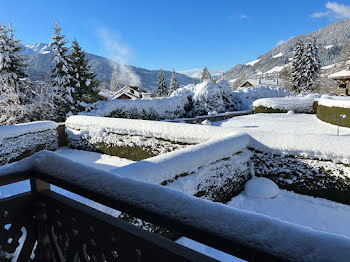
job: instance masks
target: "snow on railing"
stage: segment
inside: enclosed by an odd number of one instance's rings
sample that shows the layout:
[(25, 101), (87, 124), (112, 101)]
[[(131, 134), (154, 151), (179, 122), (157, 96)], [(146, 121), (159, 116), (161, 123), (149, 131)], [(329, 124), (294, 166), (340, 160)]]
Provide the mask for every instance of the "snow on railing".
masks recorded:
[[(185, 236), (212, 246), (234, 255), (245, 253), (247, 259), (249, 253), (249, 249), (258, 251), (291, 261), (347, 261), (350, 255), (350, 238), (313, 230), (309, 228), (285, 222), (266, 216), (230, 207), (225, 205), (196, 198), (168, 188), (123, 177), (113, 173), (96, 169), (76, 163), (49, 151), (42, 151), (26, 159), (26, 164), (22, 166), (22, 171), (28, 171), (35, 177), (72, 191), (121, 211), (130, 210), (138, 217), (163, 225), (174, 226)], [(16, 169), (15, 164), (0, 168), (0, 178), (10, 175)], [(238, 250), (237, 245), (243, 247)]]

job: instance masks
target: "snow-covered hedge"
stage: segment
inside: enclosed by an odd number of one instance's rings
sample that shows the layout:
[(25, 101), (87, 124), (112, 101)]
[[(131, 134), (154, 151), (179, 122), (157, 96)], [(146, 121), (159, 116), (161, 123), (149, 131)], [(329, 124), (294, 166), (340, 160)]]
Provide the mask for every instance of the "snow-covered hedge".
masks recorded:
[(267, 87), (262, 86), (258, 87), (242, 87), (233, 92), (234, 101), (236, 110), (253, 110), (253, 102), (258, 99), (264, 98), (277, 97), (284, 97), (288, 95), (289, 95), (289, 93), (286, 89), (282, 88), (274, 87)]
[(283, 156), (276, 154), (253, 150), (254, 154), (251, 159), (254, 163), (256, 175), (266, 177), (272, 180), (281, 188), (301, 194), (320, 198), (324, 198), (341, 203), (350, 204), (350, 167), (342, 164), (338, 164), (331, 161), (314, 160), (291, 156)]
[(184, 149), (151, 158), (122, 167), (114, 170), (117, 174), (142, 181), (157, 184), (161, 184), (189, 194), (210, 199), (215, 201), (226, 202), (243, 189), (245, 182), (249, 179), (250, 175), (249, 165), (252, 152), (246, 149), (250, 140), (248, 135), (234, 135), (187, 147)]
[(317, 117), (321, 120), (337, 126), (339, 120), (334, 118), (335, 114), (340, 119), (339, 124), (340, 126), (349, 127), (350, 129), (350, 97), (341, 97), (337, 96), (323, 95), (320, 99), (318, 103), (317, 112)]
[(292, 111), (299, 113), (315, 113), (314, 106), (314, 102), (318, 100), (319, 95), (315, 94), (311, 94), (306, 96), (293, 97), (275, 98), (267, 98), (259, 99), (253, 102), (254, 110), (255, 113), (285, 112)]
[(335, 107), (346, 108), (350, 109), (350, 97), (333, 96), (327, 95), (322, 95), (320, 99), (319, 100), (318, 104), (323, 106), (330, 107)]
[(116, 99), (108, 101), (102, 101), (97, 103), (87, 112), (81, 112), (82, 115), (99, 116), (122, 118), (156, 120), (180, 118), (206, 114), (214, 111), (218, 113), (232, 110), (233, 104), (230, 85), (225, 81), (221, 81), (216, 84), (210, 81), (194, 85), (189, 85), (179, 89), (172, 93), (170, 97), (160, 98), (136, 99), (131, 100), (127, 99)]
[(140, 160), (186, 147), (190, 145), (201, 143), (216, 138), (228, 135), (230, 132), (219, 127), (193, 125), (178, 123), (173, 123), (154, 121), (139, 120), (84, 116), (72, 116), (67, 119), (66, 124), (66, 131), (68, 135), (68, 142), (70, 147), (87, 150), (101, 151), (107, 154), (123, 157), (134, 160)]
[(43, 149), (54, 150), (58, 148), (58, 144), (57, 123), (50, 121), (43, 121), (39, 122), (34, 122), (22, 124), (4, 126), (0, 126), (0, 165), (11, 162), (19, 160)]

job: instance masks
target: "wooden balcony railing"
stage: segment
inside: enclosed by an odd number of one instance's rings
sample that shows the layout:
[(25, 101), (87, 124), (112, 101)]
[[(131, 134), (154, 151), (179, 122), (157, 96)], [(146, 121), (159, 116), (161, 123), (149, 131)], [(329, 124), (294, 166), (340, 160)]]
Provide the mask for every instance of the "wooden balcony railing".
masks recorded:
[[(111, 184), (114, 191), (106, 192), (97, 189), (103, 185), (97, 180), (94, 188), (89, 186), (94, 174), (99, 177), (113, 175), (107, 172), (90, 169), (78, 164), (70, 169), (71, 174), (52, 174), (51, 166), (69, 166), (69, 160), (54, 157), (39, 168), (42, 162), (38, 162), (22, 172), (0, 172), (0, 186), (30, 179), (31, 191), (0, 200), (0, 261), (13, 261), (13, 256), (18, 257), (17, 261), (165, 261), (216, 261), (165, 238), (132, 225), (122, 220), (103, 213), (50, 190), (52, 184), (112, 208), (174, 231), (182, 235), (225, 252), (249, 261), (308, 261), (324, 251), (319, 246), (326, 247), (328, 243), (324, 235), (319, 236), (312, 233), (308, 235), (304, 231), (287, 224), (274, 232), (273, 227), (275, 222), (270, 218), (262, 216), (258, 227), (262, 230), (257, 232), (252, 229), (246, 236), (235, 238), (236, 230), (249, 226), (250, 220), (236, 224), (241, 214), (236, 215), (237, 211), (220, 204), (199, 199), (159, 186), (116, 177), (115, 181), (104, 181)], [(344, 251), (344, 240), (332, 239), (331, 248), (337, 247), (330, 256), (335, 257)], [(173, 213), (180, 208), (164, 204), (164, 198), (171, 202), (174, 197), (183, 207), (185, 211), (180, 214)], [(292, 248), (294, 240), (308, 239), (304, 247), (298, 248), (298, 258)], [(135, 187), (135, 193), (131, 199), (127, 196), (125, 188)], [(77, 172), (85, 179), (82, 183), (68, 177), (75, 177)], [(212, 217), (219, 214), (223, 221), (212, 221)], [(265, 240), (257, 239), (262, 233), (266, 232)], [(188, 212), (193, 205), (194, 213)], [(320, 257), (327, 258), (323, 253)]]

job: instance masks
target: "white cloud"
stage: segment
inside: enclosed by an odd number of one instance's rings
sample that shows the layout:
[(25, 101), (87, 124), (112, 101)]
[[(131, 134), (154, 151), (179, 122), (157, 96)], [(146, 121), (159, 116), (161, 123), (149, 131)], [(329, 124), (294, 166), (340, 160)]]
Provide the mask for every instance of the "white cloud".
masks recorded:
[(327, 2), (325, 6), (327, 10), (328, 11), (318, 12), (311, 14), (311, 17), (316, 18), (328, 17), (329, 18), (350, 18), (350, 6), (344, 5), (345, 4), (340, 4), (336, 2)]
[(243, 19), (247, 19), (248, 17), (248, 15), (244, 14), (240, 14), (240, 18)]
[(276, 45), (276, 47), (285, 43), (287, 41), (281, 40), (279, 40)]

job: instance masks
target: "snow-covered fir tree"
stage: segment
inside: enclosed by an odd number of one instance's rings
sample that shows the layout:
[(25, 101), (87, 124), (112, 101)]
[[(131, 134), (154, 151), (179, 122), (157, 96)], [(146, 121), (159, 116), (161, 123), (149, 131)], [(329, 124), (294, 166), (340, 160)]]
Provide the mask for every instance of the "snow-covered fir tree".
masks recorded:
[(320, 68), (320, 64), (318, 52), (318, 49), (315, 43), (314, 39), (309, 38), (306, 43), (304, 49), (303, 61), (304, 69), (304, 74), (303, 72), (304, 79), (304, 83), (301, 87), (300, 89), (302, 92), (309, 93), (313, 91), (313, 88), (316, 82), (316, 80), (319, 74)]
[(167, 96), (169, 91), (167, 85), (166, 86), (166, 81), (164, 76), (163, 71), (164, 70), (160, 69), (159, 76), (157, 84), (158, 88), (157, 86), (157, 94), (160, 96)]
[(73, 97), (75, 101), (90, 103), (96, 101), (98, 97), (98, 93), (97, 90), (98, 82), (96, 79), (96, 75), (91, 71), (91, 67), (89, 64), (84, 51), (82, 49), (76, 40), (74, 40), (71, 50), (70, 60), (70, 64), (72, 72), (72, 77), (70, 81), (70, 86), (74, 88)]
[(15, 40), (13, 34), (13, 30), (10, 23), (8, 28), (4, 25), (0, 25), (0, 124), (11, 124), (19, 122), (23, 117), (23, 111), (20, 105), (21, 103), (21, 92), (24, 92), (28, 88), (25, 82), (22, 78), (26, 77), (25, 70), (26, 69), (25, 56), (18, 54), (21, 49), (20, 40)]
[(293, 51), (292, 63), (291, 66), (291, 76), (292, 88), (294, 92), (299, 93), (304, 89), (305, 83), (305, 78), (304, 74), (305, 70), (304, 57), (304, 45), (301, 40), (298, 40), (295, 47)]
[(116, 92), (123, 88), (123, 87), (118, 78), (118, 74), (117, 70), (114, 70), (112, 73), (110, 83), (110, 91), (115, 92)]
[(64, 121), (68, 115), (72, 114), (73, 111), (75, 111), (75, 102), (72, 96), (74, 89), (71, 85), (72, 75), (71, 77), (72, 69), (70, 63), (70, 58), (68, 52), (68, 48), (64, 46), (68, 41), (64, 39), (66, 37), (61, 34), (61, 29), (56, 21), (54, 28), (55, 34), (51, 37), (52, 41), (49, 45), (53, 49), (54, 55), (52, 59), (53, 63), (53, 67), (51, 68), (52, 80), (52, 87), (54, 91), (54, 101), (56, 108), (55, 112), (57, 121)]
[(175, 70), (173, 69), (170, 82), (170, 87), (169, 94), (171, 94), (171, 93), (179, 88), (179, 85), (177, 79)]
[(200, 80), (202, 82), (211, 80), (211, 75), (208, 69), (206, 68), (208, 67), (205, 67), (202, 72), (202, 74)]

